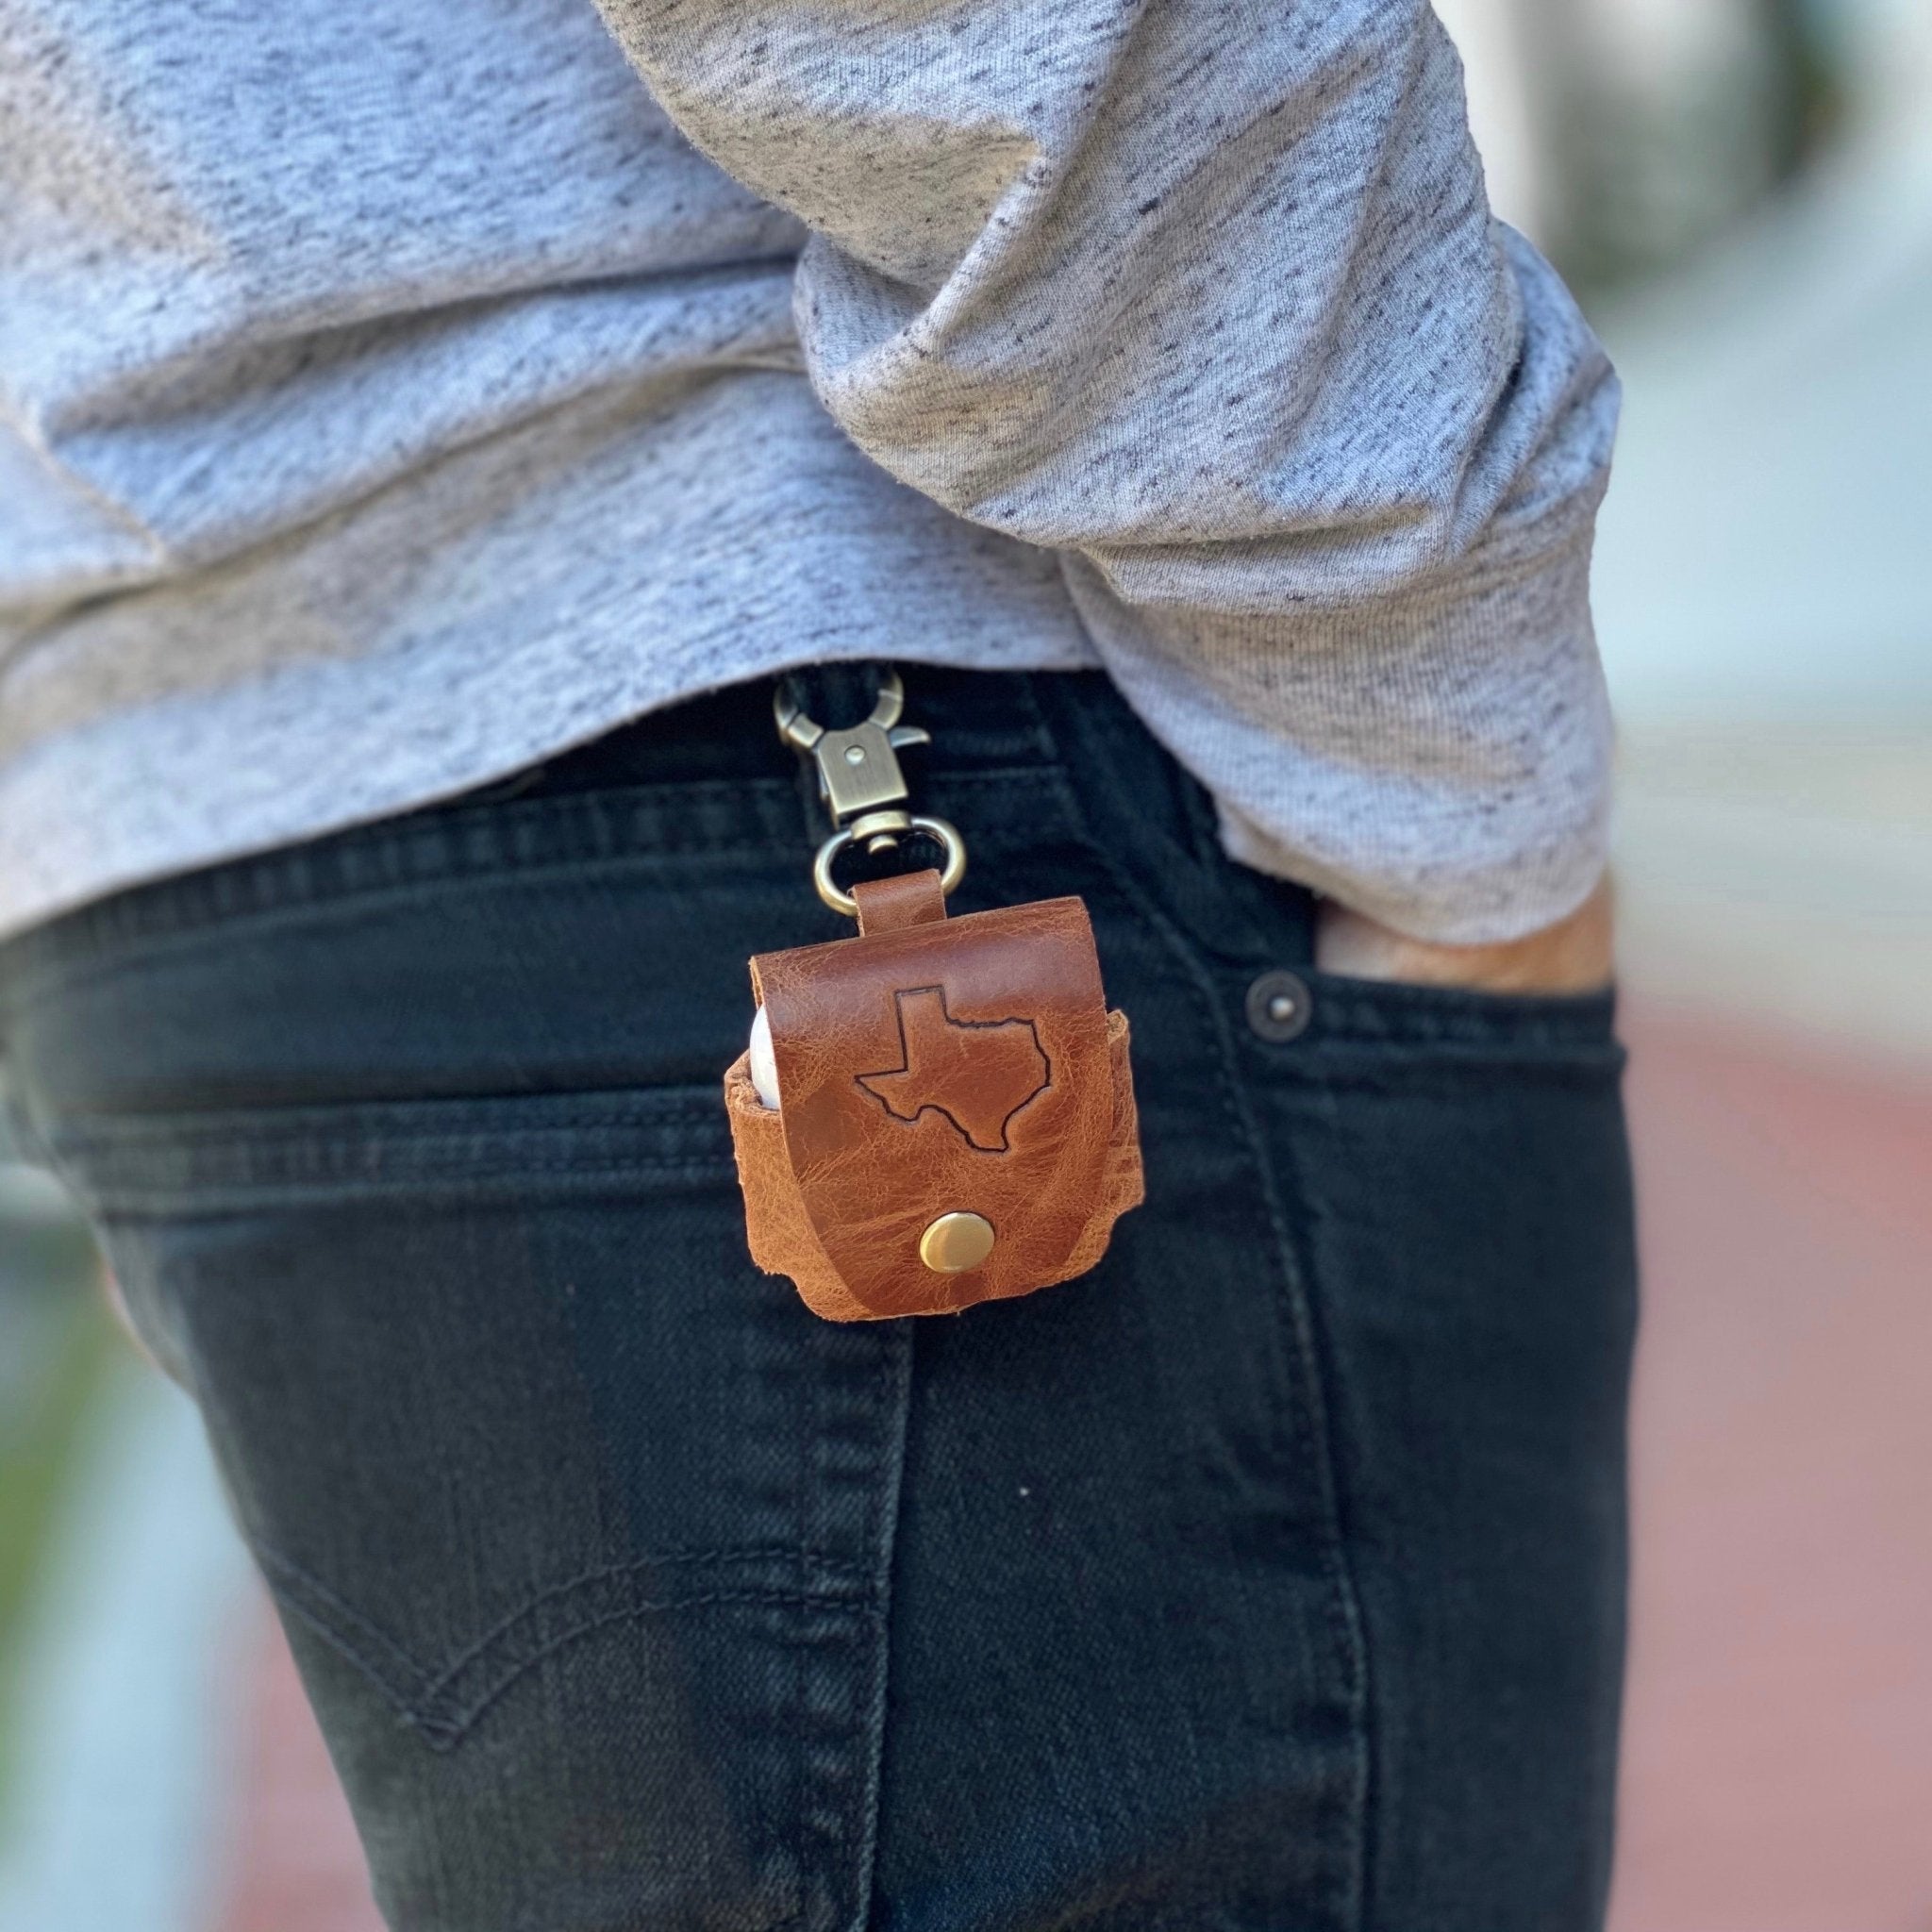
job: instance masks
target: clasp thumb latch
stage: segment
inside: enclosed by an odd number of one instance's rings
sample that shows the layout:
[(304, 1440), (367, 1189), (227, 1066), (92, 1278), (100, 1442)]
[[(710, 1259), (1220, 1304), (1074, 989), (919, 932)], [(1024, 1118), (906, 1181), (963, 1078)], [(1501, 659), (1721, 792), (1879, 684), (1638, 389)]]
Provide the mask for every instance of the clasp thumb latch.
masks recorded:
[(908, 808), (910, 794), (897, 754), (901, 749), (932, 742), (925, 729), (901, 724), (905, 696), (903, 681), (896, 672), (885, 672), (871, 715), (856, 726), (833, 730), (812, 720), (780, 682), (774, 698), (774, 718), (781, 738), (813, 759), (820, 794), (835, 829), (818, 855), (813, 875), (822, 898), (836, 909), (856, 917), (857, 903), (832, 881), (831, 863), (845, 847), (857, 844), (872, 857), (896, 850), (902, 837), (916, 830), (937, 840), (943, 850), (942, 887), (949, 893), (964, 874), (964, 845), (951, 824), (913, 814)]
[(870, 717), (853, 727), (832, 730), (810, 719), (781, 686), (774, 697), (774, 716), (782, 737), (815, 761), (819, 792), (837, 830), (846, 830), (871, 855), (894, 849), (900, 836), (911, 829), (911, 815), (904, 808), (911, 795), (896, 753), (904, 748), (931, 742), (928, 731), (898, 723), (904, 708), (904, 683), (896, 673), (886, 673)]

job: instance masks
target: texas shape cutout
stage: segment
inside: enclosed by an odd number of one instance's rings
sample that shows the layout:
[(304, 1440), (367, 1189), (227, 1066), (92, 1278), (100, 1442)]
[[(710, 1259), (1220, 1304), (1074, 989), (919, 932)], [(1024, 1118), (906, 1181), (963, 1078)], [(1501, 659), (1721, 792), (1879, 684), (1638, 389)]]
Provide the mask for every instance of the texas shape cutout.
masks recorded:
[(902, 1065), (897, 1069), (858, 1076), (858, 1084), (880, 1101), (893, 1117), (909, 1124), (929, 1108), (944, 1115), (974, 1147), (990, 1152), (1008, 1152), (1007, 1127), (1015, 1114), (1050, 1086), (1050, 1067), (1031, 1021), (1019, 1019), (967, 1023), (951, 1018), (941, 987), (934, 986), (897, 991), (894, 995), (902, 1044)]

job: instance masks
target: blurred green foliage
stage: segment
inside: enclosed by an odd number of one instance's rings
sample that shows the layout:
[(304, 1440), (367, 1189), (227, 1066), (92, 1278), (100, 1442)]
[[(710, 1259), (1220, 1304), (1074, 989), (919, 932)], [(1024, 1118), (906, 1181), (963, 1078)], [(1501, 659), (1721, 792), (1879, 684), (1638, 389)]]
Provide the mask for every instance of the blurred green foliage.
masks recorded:
[(100, 1288), (100, 1272), (93, 1247), (77, 1218), (59, 1211), (57, 1196), (17, 1168), (0, 1164), (0, 1801), (4, 1801), (14, 1727), (9, 1718), (21, 1686), (21, 1636), (30, 1618), (35, 1587), (59, 1523), (61, 1507), (91, 1435), (113, 1361), (123, 1345)]

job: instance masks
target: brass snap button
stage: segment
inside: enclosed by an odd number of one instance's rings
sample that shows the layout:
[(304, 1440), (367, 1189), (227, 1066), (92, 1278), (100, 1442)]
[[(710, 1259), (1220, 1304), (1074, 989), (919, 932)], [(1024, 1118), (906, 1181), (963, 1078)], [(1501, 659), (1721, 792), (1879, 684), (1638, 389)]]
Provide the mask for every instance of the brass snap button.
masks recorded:
[(1245, 1016), (1252, 1031), (1262, 1040), (1274, 1043), (1291, 1042), (1306, 1030), (1312, 1017), (1312, 997), (1308, 987), (1298, 975), (1283, 969), (1262, 974), (1248, 989), (1245, 1003)]
[(995, 1244), (995, 1232), (991, 1223), (974, 1212), (953, 1212), (941, 1216), (928, 1225), (921, 1239), (919, 1251), (922, 1262), (931, 1271), (948, 1275), (967, 1272), (984, 1263)]

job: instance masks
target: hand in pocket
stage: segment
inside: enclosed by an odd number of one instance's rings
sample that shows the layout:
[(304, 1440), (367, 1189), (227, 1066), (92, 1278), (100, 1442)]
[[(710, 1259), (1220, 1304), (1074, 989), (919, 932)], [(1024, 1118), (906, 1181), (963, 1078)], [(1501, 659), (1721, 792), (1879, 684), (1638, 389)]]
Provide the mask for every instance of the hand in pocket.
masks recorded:
[(1598, 991), (1609, 983), (1613, 971), (1613, 891), (1607, 874), (1580, 908), (1561, 921), (1516, 941), (1482, 945), (1444, 945), (1409, 938), (1333, 901), (1323, 904), (1318, 926), (1316, 962), (1322, 972), (1356, 978), (1464, 988), (1491, 992), (1569, 994)]

